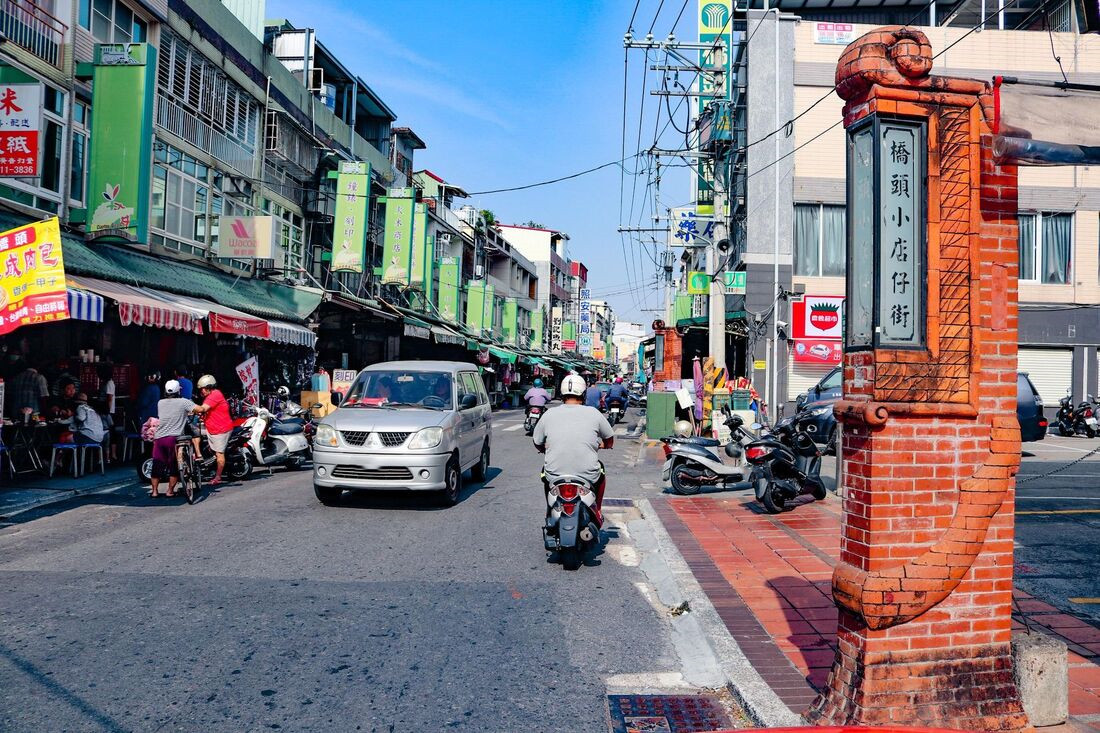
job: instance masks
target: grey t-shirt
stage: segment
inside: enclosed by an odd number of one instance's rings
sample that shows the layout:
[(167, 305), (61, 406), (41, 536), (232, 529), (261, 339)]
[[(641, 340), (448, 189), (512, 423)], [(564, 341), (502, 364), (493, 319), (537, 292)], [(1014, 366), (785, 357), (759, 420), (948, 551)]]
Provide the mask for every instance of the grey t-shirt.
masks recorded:
[(155, 433), (155, 439), (166, 437), (177, 437), (183, 435), (188, 417), (196, 404), (190, 399), (179, 397), (161, 399), (158, 403), (158, 413), (159, 423)]
[(544, 471), (549, 479), (567, 475), (579, 476), (591, 482), (598, 480), (600, 471), (599, 467), (598, 452), (603, 440), (614, 436), (613, 430), (605, 417), (597, 409), (583, 405), (565, 404), (546, 411), (538, 422), (533, 435), (533, 441), (536, 446), (545, 445), (545, 460)]

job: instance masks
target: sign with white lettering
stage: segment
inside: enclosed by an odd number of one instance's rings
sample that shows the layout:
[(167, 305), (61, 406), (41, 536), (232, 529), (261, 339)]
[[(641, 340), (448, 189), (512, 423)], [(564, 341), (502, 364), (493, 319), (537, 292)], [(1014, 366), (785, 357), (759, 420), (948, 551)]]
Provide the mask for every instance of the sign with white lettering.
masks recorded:
[(36, 177), (40, 175), (39, 164), (39, 130), (43, 106), (41, 85), (37, 83), (0, 85), (0, 177)]
[(920, 124), (882, 120), (880, 127), (879, 142), (880, 234), (878, 264), (878, 342), (883, 345), (915, 346), (920, 344), (923, 336), (922, 267), (923, 250), (920, 202), (924, 178), (922, 167)]

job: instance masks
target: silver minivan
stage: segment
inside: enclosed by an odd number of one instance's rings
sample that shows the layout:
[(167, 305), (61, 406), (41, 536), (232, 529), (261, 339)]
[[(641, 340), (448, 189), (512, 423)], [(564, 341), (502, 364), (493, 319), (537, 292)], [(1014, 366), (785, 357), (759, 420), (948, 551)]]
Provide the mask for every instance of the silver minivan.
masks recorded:
[(313, 443), (313, 478), (316, 497), (326, 505), (338, 503), (343, 490), (412, 490), (437, 492), (445, 504), (452, 505), (458, 501), (462, 473), (469, 468), (475, 481), (484, 481), (490, 462), (491, 411), (487, 392), (476, 367), (470, 363), (441, 361), (394, 361), (372, 365), (359, 373), (337, 409), (317, 425)]

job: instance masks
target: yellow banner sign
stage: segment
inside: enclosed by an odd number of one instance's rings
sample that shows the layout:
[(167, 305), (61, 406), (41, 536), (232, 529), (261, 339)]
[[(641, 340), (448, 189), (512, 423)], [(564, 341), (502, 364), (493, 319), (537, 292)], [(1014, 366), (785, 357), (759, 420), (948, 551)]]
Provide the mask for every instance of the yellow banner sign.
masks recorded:
[(0, 233), (0, 263), (3, 269), (3, 276), (0, 280), (0, 336), (10, 332), (21, 326), (69, 318), (59, 222), (56, 217), (45, 221), (35, 223)]

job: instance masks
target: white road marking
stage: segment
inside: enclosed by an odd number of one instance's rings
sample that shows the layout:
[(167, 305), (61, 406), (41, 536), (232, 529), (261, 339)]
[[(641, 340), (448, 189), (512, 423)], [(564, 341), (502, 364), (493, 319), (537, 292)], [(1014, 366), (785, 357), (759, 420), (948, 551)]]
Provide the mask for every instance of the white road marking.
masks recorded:
[(519, 430), (523, 428), (523, 423), (518, 424), (503, 428), (503, 431), (514, 431)]

